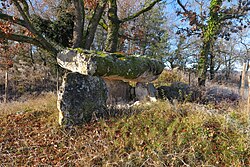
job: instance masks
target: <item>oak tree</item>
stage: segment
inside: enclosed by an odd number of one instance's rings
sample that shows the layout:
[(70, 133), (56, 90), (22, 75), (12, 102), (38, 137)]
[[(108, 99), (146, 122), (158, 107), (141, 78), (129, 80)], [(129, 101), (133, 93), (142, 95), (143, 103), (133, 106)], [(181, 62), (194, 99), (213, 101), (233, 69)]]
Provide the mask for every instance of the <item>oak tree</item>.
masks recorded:
[[(153, 7), (162, 0), (155, 0), (142, 6), (139, 10), (124, 18), (119, 18), (118, 15), (117, 0), (60, 0), (52, 1), (46, 0), (40, 1), (36, 0), (32, 1), (22, 0), (1, 0), (0, 20), (0, 24), (7, 22), (11, 24), (5, 29), (0, 28), (0, 38), (21, 42), (28, 43), (41, 48), (55, 55), (61, 50), (66, 47), (70, 47), (74, 48), (79, 47), (86, 49), (89, 49), (93, 43), (98, 25), (101, 25), (107, 32), (107, 36), (105, 50), (109, 52), (113, 52), (117, 51), (117, 48), (119, 36), (119, 29), (123, 23), (134, 19), (153, 8)], [(29, 34), (27, 35), (21, 32), (25, 30)], [(105, 19), (106, 15), (108, 19)]]
[[(188, 36), (193, 35), (198, 35), (202, 40), (202, 46), (199, 54), (198, 69), (198, 84), (201, 86), (205, 86), (205, 83), (207, 75), (207, 70), (210, 66), (210, 71), (212, 78), (214, 75), (214, 54), (212, 54), (211, 49), (215, 42), (218, 37), (223, 37), (221, 38), (229, 39), (231, 34), (240, 30), (247, 27), (249, 23), (247, 19), (248, 12), (250, 11), (250, 2), (246, 0), (238, 0), (236, 4), (229, 0), (228, 1), (224, 0), (210, 0), (210, 4), (207, 6), (204, 5), (206, 1), (202, 1), (195, 0), (195, 2), (199, 4), (200, 8), (199, 14), (195, 9), (190, 9), (185, 6), (181, 1), (182, 0), (177, 0), (177, 2), (182, 9), (177, 13), (183, 17), (183, 21), (188, 20), (189, 24), (188, 28), (181, 28), (179, 33), (186, 32)], [(208, 62), (210, 58), (210, 63)], [(206, 8), (207, 10), (203, 9)]]

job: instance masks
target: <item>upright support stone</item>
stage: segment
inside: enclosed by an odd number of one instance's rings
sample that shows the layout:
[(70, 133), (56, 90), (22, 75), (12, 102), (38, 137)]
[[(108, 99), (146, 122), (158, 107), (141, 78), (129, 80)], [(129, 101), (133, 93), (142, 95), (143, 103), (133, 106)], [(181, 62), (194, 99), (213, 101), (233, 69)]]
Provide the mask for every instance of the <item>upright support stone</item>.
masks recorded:
[(107, 88), (105, 82), (99, 77), (92, 76), (88, 76), (77, 73), (69, 73), (64, 76), (63, 82), (58, 94), (58, 100), (57, 104), (59, 111), (59, 124), (65, 126), (80, 125), (85, 123), (91, 121), (93, 114), (98, 116), (103, 114), (106, 109), (107, 93)]
[(136, 84), (135, 91), (136, 100), (143, 101), (143, 100), (156, 101), (156, 90), (153, 84), (151, 83), (145, 84), (147, 83), (141, 83), (139, 82)]
[(124, 82), (120, 80), (112, 80), (103, 78), (107, 86), (108, 92), (108, 97), (107, 104), (110, 105), (114, 105), (120, 103), (126, 103), (130, 101), (131, 101), (131, 92), (130, 94), (131, 87), (128, 82)]
[(146, 98), (147, 98), (149, 94), (147, 88), (146, 83), (143, 83), (139, 82), (136, 84), (135, 91), (136, 100), (143, 101), (141, 100), (146, 100)]
[(156, 97), (157, 91), (153, 84), (152, 83), (148, 83), (147, 87), (149, 94), (150, 101), (157, 101)]

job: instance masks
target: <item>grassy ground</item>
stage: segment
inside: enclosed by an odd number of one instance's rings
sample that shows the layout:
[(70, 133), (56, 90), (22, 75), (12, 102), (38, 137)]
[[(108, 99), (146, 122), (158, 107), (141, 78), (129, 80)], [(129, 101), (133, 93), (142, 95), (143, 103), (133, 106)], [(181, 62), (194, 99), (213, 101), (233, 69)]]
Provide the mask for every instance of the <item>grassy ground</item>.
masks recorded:
[[(69, 131), (61, 129), (57, 124), (56, 96), (52, 94), (48, 94), (23, 103), (11, 103), (6, 105), (0, 104), (0, 166), (111, 166), (202, 166), (250, 166), (250, 146), (247, 113), (242, 109), (246, 106), (240, 103), (239, 106), (230, 106), (226, 103), (219, 106), (208, 105), (204, 106), (193, 103), (175, 104), (173, 105), (166, 101), (157, 102), (151, 105), (140, 106), (129, 111), (124, 110), (117, 113), (112, 116), (90, 123), (82, 127), (76, 127)], [(132, 114), (125, 114), (128, 112)]]

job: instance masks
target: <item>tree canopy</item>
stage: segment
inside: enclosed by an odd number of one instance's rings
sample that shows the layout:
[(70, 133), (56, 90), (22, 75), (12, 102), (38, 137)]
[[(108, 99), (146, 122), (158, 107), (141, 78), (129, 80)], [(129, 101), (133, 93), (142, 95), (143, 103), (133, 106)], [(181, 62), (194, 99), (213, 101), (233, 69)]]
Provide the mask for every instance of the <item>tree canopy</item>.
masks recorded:
[[(54, 55), (66, 48), (77, 48), (97, 50), (109, 52), (115, 52), (144, 55), (145, 54), (169, 63), (171, 68), (180, 67), (184, 69), (191, 64), (198, 71), (199, 85), (205, 85), (208, 71), (212, 80), (217, 69), (225, 69), (232, 70), (233, 63), (239, 60), (239, 55), (242, 61), (249, 62), (249, 38), (248, 31), (250, 23), (250, 2), (246, 0), (176, 0), (172, 1), (162, 0), (53, 0), (0, 0), (0, 44), (2, 48), (7, 44), (11, 47), (20, 43), (24, 46), (25, 42), (37, 48), (45, 50)], [(237, 45), (233, 45), (232, 41), (236, 41)], [(229, 48), (234, 48), (232, 53)], [(16, 46), (13, 48), (21, 48)], [(232, 56), (233, 53), (237, 55)]]
[(54, 54), (58, 53), (61, 48), (70, 47), (74, 48), (79, 47), (86, 49), (90, 49), (97, 31), (98, 25), (105, 29), (107, 34), (105, 47), (105, 51), (112, 52), (117, 51), (119, 36), (123, 36), (125, 34), (119, 34), (119, 30), (122, 25), (123, 24), (136, 18), (153, 8), (153, 7), (162, 0), (146, 1), (140, 1), (139, 7), (132, 13), (123, 18), (119, 18), (118, 13), (117, 0), (97, 0), (93, 1), (87, 0), (61, 0), (51, 1), (47, 0), (41, 1), (36, 0), (32, 1), (21, 0), (14, 0), (10, 1), (6, 0), (1, 0), (0, 21), (0, 38), (21, 42), (26, 42), (46, 50)]

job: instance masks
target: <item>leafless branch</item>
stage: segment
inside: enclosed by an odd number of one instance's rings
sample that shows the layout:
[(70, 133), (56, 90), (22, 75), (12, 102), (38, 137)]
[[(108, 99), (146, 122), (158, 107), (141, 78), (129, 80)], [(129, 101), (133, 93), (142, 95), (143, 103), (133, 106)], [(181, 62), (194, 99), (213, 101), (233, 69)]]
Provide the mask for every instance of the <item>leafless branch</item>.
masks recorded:
[(41, 44), (40, 43), (40, 47), (42, 44), (44, 49), (45, 47), (46, 49), (54, 54), (56, 54), (58, 52), (56, 48), (43, 37), (33, 26), (30, 20), (30, 19), (29, 15), (24, 11), (28, 9), (23, 9), (19, 3), (19, 1), (18, 0), (14, 0), (12, 1), (17, 8), (24, 21), (26, 24), (26, 26), (25, 26), (30, 32), (36, 36), (37, 36), (37, 40), (39, 40)]
[(5, 38), (9, 40), (11, 40), (19, 42), (29, 43), (35, 45), (44, 49), (47, 49), (43, 47), (39, 41), (40, 40), (38, 40), (34, 38), (22, 35), (14, 34), (7, 34), (3, 33), (0, 29), (0, 38)]
[(185, 7), (180, 1), (181, 0), (177, 0), (177, 2), (185, 12), (189, 12), (188, 11)]
[(122, 24), (123, 23), (125, 22), (133, 19), (150, 10), (156, 5), (154, 4), (156, 4), (161, 1), (163, 0), (156, 0), (151, 3), (149, 5), (138, 12), (134, 14), (129, 16), (126, 18), (120, 20)]
[(25, 21), (14, 17), (15, 16), (12, 16), (5, 14), (0, 11), (0, 19), (7, 21), (9, 21), (13, 23), (15, 23), (24, 27), (27, 27), (27, 25)]

